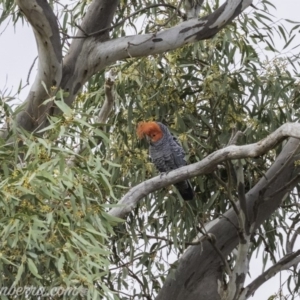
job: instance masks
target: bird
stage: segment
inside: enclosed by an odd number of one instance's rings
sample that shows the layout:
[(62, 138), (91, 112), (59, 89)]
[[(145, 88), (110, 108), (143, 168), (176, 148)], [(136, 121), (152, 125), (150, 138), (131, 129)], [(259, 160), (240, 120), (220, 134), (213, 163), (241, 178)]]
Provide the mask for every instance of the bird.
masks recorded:
[[(172, 170), (179, 168), (186, 165), (185, 152), (176, 137), (172, 135), (167, 126), (166, 126), (160, 122), (152, 121), (147, 122), (139, 122), (137, 128), (137, 136), (141, 139), (145, 137), (149, 143), (149, 155), (152, 162), (160, 173), (167, 173)], [(181, 196), (185, 201), (192, 200), (194, 197), (194, 191), (192, 186), (189, 180), (185, 180), (175, 184), (175, 186), (179, 192)]]

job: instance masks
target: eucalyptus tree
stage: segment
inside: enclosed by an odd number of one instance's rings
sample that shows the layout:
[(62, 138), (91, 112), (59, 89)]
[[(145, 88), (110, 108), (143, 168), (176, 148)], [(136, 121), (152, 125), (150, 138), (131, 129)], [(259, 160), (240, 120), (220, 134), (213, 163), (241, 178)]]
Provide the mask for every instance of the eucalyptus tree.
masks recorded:
[[(19, 108), (13, 109), (10, 101), (13, 96), (2, 93), (1, 108), (3, 123), (1, 138), (1, 222), (1, 282), (4, 287), (42, 286), (48, 288), (76, 288), (78, 293), (67, 297), (127, 299), (247, 299), (268, 279), (282, 270), (291, 270), (288, 284), (292, 297), (297, 296), (299, 251), (294, 249), (298, 233), (299, 207), (298, 203), (299, 163), (299, 83), (297, 79), (298, 55), (276, 49), (278, 39), (283, 40), (283, 50), (288, 48), (298, 36), (299, 23), (291, 22), (293, 26), (288, 30), (280, 23), (275, 23), (268, 11), (273, 5), (265, 0), (253, 7), (251, 0), (228, 0), (222, 4), (217, 1), (126, 1), (106, 0), (75, 2), (27, 0), (5, 1), (2, 5), (1, 23), (29, 22), (34, 32), (38, 51), (37, 74), (27, 97)], [(148, 158), (147, 145), (138, 140), (135, 133), (137, 122), (146, 120), (157, 120), (165, 123), (180, 140), (187, 154), (189, 165), (159, 176)], [(245, 283), (251, 257), (261, 247), (263, 264), (270, 261), (274, 264), (249, 284)], [(188, 178), (192, 179), (196, 196), (194, 201), (184, 202), (171, 184)]]

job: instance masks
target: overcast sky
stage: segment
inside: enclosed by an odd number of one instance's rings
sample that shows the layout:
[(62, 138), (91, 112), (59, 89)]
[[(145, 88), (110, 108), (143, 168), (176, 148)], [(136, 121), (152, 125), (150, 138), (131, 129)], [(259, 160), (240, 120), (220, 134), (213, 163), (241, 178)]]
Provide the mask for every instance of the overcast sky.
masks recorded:
[[(5, 29), (5, 25), (0, 25), (0, 97), (5, 88), (8, 91), (12, 90), (15, 94), (18, 88), (21, 79), (24, 84), (27, 80), (28, 72), (37, 54), (36, 45), (33, 34), (29, 26), (20, 24), (15, 29), (11, 24)], [(277, 9), (270, 12), (279, 20), (282, 19), (288, 19), (296, 21), (300, 21), (300, 0), (271, 0), (269, 1), (277, 7)], [(278, 291), (280, 282), (279, 279), (279, 275), (276, 278), (269, 281), (265, 284), (257, 291), (252, 299), (259, 300), (267, 300), (269, 296), (270, 296)], [(250, 269), (252, 280), (261, 273), (262, 269), (261, 258), (259, 258), (256, 262), (251, 262)], [(29, 88), (28, 86), (20, 95), (22, 101), (26, 98)], [(37, 63), (33, 69), (29, 82), (33, 84)], [(300, 43), (300, 31), (299, 35), (296, 42)], [(254, 4), (259, 7), (258, 1), (254, 1)], [(278, 45), (280, 45), (280, 41), (278, 41)], [(5, 92), (6, 96), (9, 92)]]
[[(36, 45), (33, 34), (28, 24), (23, 25), (19, 24), (15, 29), (11, 24), (5, 29), (5, 25), (0, 25), (0, 91), (3, 91), (4, 87), (9, 90), (12, 89), (15, 93), (18, 88), (20, 80), (24, 83), (26, 83), (29, 70), (37, 54)], [(299, 21), (300, 5), (300, 0), (271, 0), (270, 2), (274, 4), (278, 9), (271, 12), (276, 16), (277, 19), (289, 19)], [(37, 63), (33, 69), (30, 78), (30, 83), (33, 83)], [(22, 98), (25, 98), (28, 91), (28, 87), (21, 95)], [(257, 1), (254, 1), (255, 5), (259, 6)]]

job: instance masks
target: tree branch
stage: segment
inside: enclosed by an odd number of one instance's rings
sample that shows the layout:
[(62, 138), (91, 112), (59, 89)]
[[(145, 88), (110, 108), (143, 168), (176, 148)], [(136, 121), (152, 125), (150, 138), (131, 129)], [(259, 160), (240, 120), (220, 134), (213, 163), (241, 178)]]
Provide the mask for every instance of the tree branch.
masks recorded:
[(97, 123), (106, 123), (107, 119), (109, 116), (112, 110), (114, 103), (114, 98), (112, 89), (114, 85), (115, 79), (115, 75), (113, 71), (112, 70), (107, 74), (107, 78), (105, 84), (105, 93), (106, 97), (103, 105), (96, 120)]
[(199, 162), (174, 170), (162, 177), (161, 176), (157, 176), (139, 184), (131, 189), (119, 202), (119, 206), (110, 210), (110, 214), (117, 217), (124, 218), (135, 207), (139, 200), (140, 200), (147, 195), (161, 188), (190, 178), (199, 175), (206, 174), (214, 170), (217, 165), (229, 159), (237, 159), (251, 157), (256, 157), (264, 154), (277, 145), (283, 140), (288, 137), (300, 138), (300, 124), (296, 123), (286, 123), (279, 128), (264, 139), (256, 143), (240, 146), (232, 145), (214, 152)]
[[(110, 39), (108, 30), (94, 36), (72, 40), (70, 48), (64, 60), (63, 75), (61, 86), (62, 89), (69, 93), (69, 97), (65, 98), (66, 103), (71, 106), (77, 94), (81, 89), (85, 82), (91, 78), (95, 74), (99, 71), (104, 69), (104, 67), (98, 68), (106, 58), (102, 53), (96, 57), (92, 54), (96, 45), (100, 45)], [(82, 36), (82, 34), (89, 35), (90, 33), (97, 32), (110, 26), (114, 17), (119, 1), (117, 0), (93, 0), (84, 18), (76, 35), (78, 37)], [(58, 114), (60, 110), (56, 110), (52, 113)]]
[(168, 7), (173, 9), (176, 10), (179, 15), (182, 15), (180, 11), (178, 11), (178, 7), (176, 7), (170, 4), (166, 4), (158, 3), (160, 4), (155, 4), (149, 5), (132, 13), (126, 17), (125, 16), (122, 20), (115, 24), (111, 26), (100, 30), (89, 34), (86, 33), (84, 36), (71, 36), (67, 35), (68, 38), (84, 38), (89, 37), (95, 35), (97, 35), (106, 31), (109, 31), (121, 25), (127, 20), (136, 15), (142, 12), (151, 8), (160, 7)]
[(238, 232), (239, 240), (238, 251), (236, 260), (234, 268), (231, 274), (227, 289), (224, 290), (223, 297), (225, 299), (232, 300), (239, 299), (239, 294), (243, 288), (244, 284), (249, 268), (249, 250), (251, 245), (250, 236), (250, 226), (247, 209), (246, 199), (244, 185), (244, 177), (243, 168), (240, 158), (237, 163), (236, 174), (237, 172), (237, 185), (239, 200), (240, 207), (237, 215), (239, 226), (239, 234)]
[(249, 249), (251, 245), (250, 239), (250, 235), (245, 235), (243, 236), (244, 240), (239, 242), (238, 251), (236, 262), (229, 281), (227, 290), (225, 292), (225, 298), (222, 297), (222, 299), (235, 300), (241, 299), (239, 297), (240, 292), (244, 289), (243, 288), (247, 273), (248, 273), (249, 269)]
[(203, 4), (204, 0), (190, 1), (192, 0), (185, 0), (184, 6), (186, 13), (187, 20), (188, 19), (193, 18), (197, 18), (199, 16), (200, 10)]
[(286, 270), (293, 266), (298, 264), (300, 261), (300, 249), (292, 254), (286, 256), (271, 267), (259, 276), (243, 290), (242, 294), (240, 299), (246, 299), (253, 295), (256, 290), (264, 283), (281, 271)]
[[(146, 235), (147, 238), (149, 239), (153, 239), (165, 241), (168, 244), (174, 244), (174, 242), (164, 237), (154, 236), (150, 235)], [(192, 246), (199, 245), (201, 242), (201, 240), (199, 240), (195, 242), (189, 242), (183, 241), (182, 244), (184, 247), (188, 246)], [(141, 235), (140, 233), (141, 237), (143, 237), (142, 233)]]
[[(295, 231), (295, 225), (299, 223), (299, 219), (297, 216), (293, 221), (290, 227), (288, 233), (287, 231), (286, 244), (286, 252), (289, 253), (287, 254), (292, 253), (295, 242), (297, 237), (300, 233), (300, 227), (298, 227)], [(292, 232), (292, 231), (294, 231), (293, 235)]]
[[(178, 300), (182, 299), (199, 300), (199, 295), (206, 300), (214, 300), (221, 299), (222, 293), (226, 288), (226, 283), (223, 282), (221, 261), (216, 259), (216, 255), (207, 241), (204, 241), (201, 245), (190, 247), (185, 251), (177, 263), (177, 267), (175, 273), (167, 277), (156, 299), (161, 300), (171, 299)], [(284, 197), (288, 191), (287, 190), (281, 191), (268, 201), (262, 201), (254, 218), (253, 209), (257, 200), (260, 196), (260, 191), (268, 184), (268, 180), (274, 176), (285, 162), (287, 157), (289, 157), (300, 144), (300, 139), (291, 138), (285, 145), (273, 164), (266, 173), (252, 189), (247, 192), (246, 197), (247, 209), (249, 216), (250, 224), (254, 219), (256, 228), (272, 215), (277, 208), (281, 206)], [(239, 237), (235, 229), (238, 225), (237, 217), (232, 208), (225, 213), (221, 219), (216, 219), (206, 225), (207, 232), (215, 236), (216, 246), (222, 253), (224, 257), (230, 254), (237, 246), (239, 242)], [(278, 174), (276, 180), (272, 183), (264, 194), (264, 198), (268, 197), (276, 188), (284, 182), (289, 181), (295, 174), (299, 173), (299, 167), (295, 163), (299, 155), (295, 153), (293, 159), (289, 161), (284, 170)], [(264, 140), (259, 142), (260, 146), (266, 145)], [(300, 125), (296, 124), (295, 130)], [(262, 152), (267, 151), (263, 147)]]
[(232, 273), (232, 272), (228, 263), (226, 259), (223, 254), (215, 244), (216, 241), (214, 239), (216, 238), (210, 238), (211, 235), (208, 233), (204, 225), (205, 224), (201, 224), (201, 227), (197, 227), (200, 233), (201, 231), (202, 236), (199, 240), (204, 238), (205, 236), (212, 247), (219, 257), (222, 263), (224, 268), (228, 275), (229, 277)]
[(22, 126), (25, 129), (31, 132), (43, 123), (46, 119), (45, 115), (51, 103), (47, 105), (42, 104), (46, 99), (50, 98), (50, 94), (55, 95), (57, 88), (60, 84), (62, 76), (62, 48), (57, 21), (52, 9), (47, 1), (37, 0), (17, 0), (17, 3), (20, 8), (33, 28), (38, 50), (38, 71), (34, 82), (24, 105), (24, 110), (19, 113), (17, 117), (17, 124)]
[[(83, 39), (74, 39), (64, 60), (62, 79), (61, 75), (61, 48), (56, 21), (53, 13), (47, 2), (40, 0), (18, 0), (20, 6), (33, 26), (35, 20), (47, 21), (48, 25), (42, 24), (37, 29), (37, 33), (42, 28), (47, 27), (47, 45), (52, 45), (53, 50), (48, 53), (43, 49), (43, 57), (39, 54), (39, 62), (52, 69), (44, 71), (40, 66), (37, 78), (26, 101), (26, 110), (18, 115), (18, 124), (31, 132), (38, 127), (42, 129), (46, 124), (48, 110), (51, 103), (46, 107), (40, 104), (49, 96), (41, 84), (43, 80), (48, 90), (54, 85), (58, 86), (70, 95), (64, 100), (68, 105), (72, 104), (85, 82), (95, 74), (116, 61), (131, 57), (143, 57), (168, 51), (178, 48), (186, 44), (210, 38), (227, 25), (251, 4), (253, 0), (229, 0), (212, 13), (200, 19), (194, 18), (159, 33), (122, 37), (109, 41), (109, 32), (105, 29), (110, 26), (118, 4), (118, 0), (93, 0), (77, 32), (77, 37), (97, 32), (97, 34)], [(48, 59), (56, 56), (50, 55), (59, 53), (59, 59), (57, 58), (59, 68)], [(51, 115), (61, 113), (58, 109), (53, 107), (49, 113)], [(48, 72), (53, 72), (52, 68), (58, 73), (53, 76)], [(40, 37), (38, 44), (43, 46), (43, 41)], [(36, 8), (36, 14), (29, 14)], [(41, 77), (45, 72), (46, 78)]]
[(240, 159), (239, 161), (238, 159), (236, 171), (237, 177), (237, 184), (238, 196), (241, 210), (240, 211), (242, 224), (241, 225), (243, 230), (246, 235), (250, 235), (250, 226), (247, 209), (246, 202), (245, 192), (244, 175), (243, 166)]
[(179, 24), (169, 29), (161, 31), (157, 33), (152, 33), (141, 35), (131, 36), (127, 36), (111, 40), (97, 45), (93, 48), (93, 52), (91, 55), (93, 59), (91, 63), (97, 62), (99, 57), (106, 58), (101, 60), (96, 69), (97, 72), (114, 62), (121, 59), (136, 57), (144, 57), (149, 55), (160, 54), (164, 52), (176, 49), (186, 44), (195, 42), (201, 40), (207, 39), (212, 37), (228, 24), (252, 3), (252, 0), (229, 0), (211, 14), (200, 19), (194, 18)]

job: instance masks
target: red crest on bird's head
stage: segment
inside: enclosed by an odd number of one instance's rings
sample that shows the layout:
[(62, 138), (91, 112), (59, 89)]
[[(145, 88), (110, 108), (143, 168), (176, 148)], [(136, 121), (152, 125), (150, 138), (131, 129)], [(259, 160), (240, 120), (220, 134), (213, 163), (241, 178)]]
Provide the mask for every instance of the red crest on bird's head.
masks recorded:
[(161, 139), (163, 135), (163, 133), (158, 123), (153, 121), (149, 121), (151, 122), (140, 122), (137, 127), (137, 134), (140, 139), (142, 139), (145, 135), (149, 137), (152, 142), (155, 142)]

